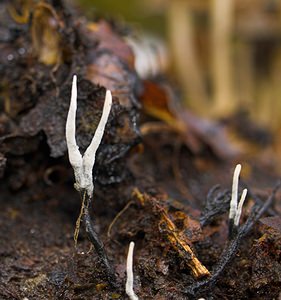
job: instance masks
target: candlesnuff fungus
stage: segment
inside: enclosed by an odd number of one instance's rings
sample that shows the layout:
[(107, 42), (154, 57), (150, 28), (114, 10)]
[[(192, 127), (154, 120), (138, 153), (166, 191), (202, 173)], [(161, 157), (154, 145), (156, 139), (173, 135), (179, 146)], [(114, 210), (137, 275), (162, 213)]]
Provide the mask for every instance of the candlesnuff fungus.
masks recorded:
[(238, 202), (238, 191), (239, 177), (241, 170), (241, 166), (239, 163), (235, 168), (233, 177), (232, 190), (230, 205), (229, 218), (229, 237), (232, 238), (233, 236), (237, 231), (239, 224), (240, 216), (241, 218), (242, 209), (245, 199), (247, 195), (247, 189), (244, 189), (241, 196), (239, 203)]
[(130, 242), (127, 258), (126, 269), (127, 276), (126, 285), (126, 293), (130, 299), (131, 300), (137, 300), (139, 299), (135, 293), (133, 289), (133, 260), (134, 242)]
[(101, 142), (112, 104), (112, 97), (111, 92), (107, 90), (101, 118), (91, 142), (82, 157), (75, 139), (76, 125), (77, 95), (77, 77), (75, 74), (73, 78), (71, 96), (71, 100), (66, 123), (66, 138), (69, 160), (73, 168), (76, 181), (74, 185), (81, 195), (82, 203), (81, 212), (76, 224), (75, 236), (74, 237), (76, 242), (79, 229), (80, 219), (82, 217), (87, 234), (89, 239), (94, 246), (96, 251), (106, 268), (109, 282), (114, 283), (115, 281), (115, 275), (107, 257), (103, 244), (96, 233), (89, 213), (89, 209), (92, 205), (93, 193), (94, 189), (92, 172), (95, 162), (95, 158), (96, 152)]
[(76, 180), (75, 187), (78, 191), (85, 190), (90, 198), (91, 197), (94, 189), (93, 183), (92, 172), (95, 162), (95, 158), (96, 152), (101, 142), (104, 133), (105, 125), (106, 125), (111, 108), (112, 103), (112, 99), (111, 92), (107, 90), (103, 109), (102, 116), (99, 123), (93, 138), (90, 144), (86, 150), (82, 158), (81, 154), (75, 138), (76, 124), (75, 120), (76, 116), (77, 104), (77, 78), (74, 74), (73, 79), (71, 96), (71, 100), (66, 124), (66, 138), (69, 157), (70, 162), (74, 170), (75, 178)]
[(205, 293), (212, 290), (214, 285), (232, 260), (236, 253), (239, 247), (242, 240), (250, 231), (254, 225), (257, 220), (267, 211), (272, 204), (275, 196), (277, 192), (281, 185), (280, 181), (277, 183), (272, 192), (264, 203), (255, 203), (245, 223), (239, 226), (239, 221), (241, 214), (243, 204), (246, 196), (247, 191), (245, 188), (242, 194), (241, 198), (238, 205), (238, 186), (239, 176), (241, 169), (241, 165), (237, 165), (235, 169), (233, 178), (232, 197), (230, 207), (233, 209), (230, 215), (229, 226), (230, 239), (223, 251), (217, 264), (212, 269), (211, 276), (206, 279), (199, 281), (197, 281), (187, 287), (184, 292), (193, 298), (196, 294), (200, 294)]

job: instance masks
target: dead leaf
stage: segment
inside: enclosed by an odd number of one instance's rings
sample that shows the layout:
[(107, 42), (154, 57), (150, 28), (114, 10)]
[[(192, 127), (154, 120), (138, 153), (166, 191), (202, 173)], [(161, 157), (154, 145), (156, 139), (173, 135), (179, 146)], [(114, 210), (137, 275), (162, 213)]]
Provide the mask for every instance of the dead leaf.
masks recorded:
[(143, 84), (143, 91), (141, 97), (144, 111), (149, 115), (154, 117), (166, 123), (177, 132), (189, 149), (195, 153), (201, 152), (206, 146), (210, 147), (217, 156), (222, 159), (232, 158), (239, 153), (237, 148), (231, 144), (224, 128), (217, 123), (206, 119), (203, 119), (193, 114), (185, 108), (181, 107), (179, 103), (174, 103), (175, 100), (171, 96), (171, 90), (167, 87), (146, 80)]
[(89, 39), (98, 40), (97, 51), (102, 50), (106, 50), (111, 52), (124, 62), (132, 70), (134, 67), (134, 57), (133, 52), (126, 42), (119, 34), (115, 33), (113, 29), (108, 22), (104, 21), (105, 20), (101, 20), (95, 23), (91, 22), (87, 24), (86, 28), (84, 28), (85, 32)]
[(112, 94), (118, 98), (121, 105), (128, 107), (132, 107), (132, 104), (136, 104), (137, 102), (132, 93), (136, 86), (138, 82), (135, 72), (129, 70), (127, 65), (116, 55), (107, 51), (100, 51), (95, 53), (95, 55), (87, 66), (86, 77), (88, 80), (94, 83), (105, 87), (111, 90)]

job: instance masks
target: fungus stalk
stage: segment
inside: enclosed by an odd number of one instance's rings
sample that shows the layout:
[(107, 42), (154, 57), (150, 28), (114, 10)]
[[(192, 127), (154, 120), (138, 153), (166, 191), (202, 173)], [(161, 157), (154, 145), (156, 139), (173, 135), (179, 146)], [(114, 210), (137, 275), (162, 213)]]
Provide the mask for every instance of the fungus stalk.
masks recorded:
[(139, 299), (135, 293), (133, 289), (133, 256), (134, 246), (134, 242), (131, 242), (129, 246), (129, 248), (127, 258), (127, 263), (126, 270), (127, 274), (126, 287), (126, 293), (130, 299), (131, 300), (137, 300)]
[(238, 193), (239, 177), (241, 170), (241, 166), (242, 165), (238, 164), (235, 169), (234, 171), (232, 187), (232, 192), (230, 205), (229, 216), (229, 237), (232, 238), (237, 231), (237, 230), (239, 226), (239, 221), (241, 216), (242, 210), (243, 205), (247, 195), (247, 189), (244, 189), (241, 196), (239, 203), (238, 202)]
[(81, 154), (75, 138), (76, 126), (77, 94), (77, 77), (75, 74), (73, 77), (70, 105), (66, 123), (66, 141), (68, 150), (69, 160), (73, 168), (75, 177), (75, 182), (74, 186), (80, 193), (82, 200), (81, 212), (76, 225), (75, 235), (75, 239), (77, 242), (78, 231), (79, 233), (80, 219), (82, 218), (88, 238), (93, 245), (98, 255), (106, 268), (108, 278), (111, 283), (115, 282), (115, 275), (111, 267), (102, 242), (95, 231), (93, 223), (90, 217), (89, 209), (92, 205), (94, 187), (92, 174), (95, 161), (96, 152), (101, 142), (112, 104), (112, 99), (111, 92), (107, 90), (103, 109), (102, 116), (98, 125), (95, 133), (90, 144), (86, 150), (83, 156)]

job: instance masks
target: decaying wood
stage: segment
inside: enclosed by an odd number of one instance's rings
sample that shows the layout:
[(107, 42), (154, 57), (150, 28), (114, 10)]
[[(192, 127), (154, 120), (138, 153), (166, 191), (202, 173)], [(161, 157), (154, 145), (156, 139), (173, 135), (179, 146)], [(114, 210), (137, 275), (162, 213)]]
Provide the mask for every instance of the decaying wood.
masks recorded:
[(158, 224), (160, 233), (164, 235), (167, 239), (171, 245), (182, 259), (186, 262), (188, 266), (191, 270), (195, 278), (200, 278), (211, 275), (206, 267), (201, 263), (194, 253), (189, 245), (191, 243), (188, 239), (183, 232), (179, 232), (175, 225), (168, 215), (164, 208), (156, 201), (140, 193), (139, 189), (135, 189), (134, 193), (142, 205), (146, 205), (146, 201), (150, 201), (150, 205), (155, 208), (155, 213), (158, 214), (160, 219)]

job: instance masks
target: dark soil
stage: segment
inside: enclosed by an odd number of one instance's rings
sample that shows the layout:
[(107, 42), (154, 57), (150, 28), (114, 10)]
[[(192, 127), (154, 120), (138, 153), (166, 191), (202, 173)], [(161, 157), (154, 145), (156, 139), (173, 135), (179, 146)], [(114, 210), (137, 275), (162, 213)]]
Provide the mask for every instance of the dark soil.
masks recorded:
[[(279, 299), (281, 280), (281, 227), (280, 223), (281, 203), (279, 191), (274, 191), (279, 179), (272, 156), (255, 152), (251, 157), (236, 149), (227, 139), (225, 127), (196, 117), (182, 108), (169, 110), (175, 104), (168, 83), (161, 79), (142, 81), (135, 72), (133, 65), (133, 53), (122, 38), (122, 29), (105, 20), (96, 20), (91, 26), (71, 8), (58, 1), (27, 2), (24, 8), (9, 1), (0, 3), (0, 73), (1, 77), (0, 96), (1, 103), (0, 128), (0, 262), (0, 299), (127, 299), (125, 292), (127, 250), (131, 240), (135, 242), (134, 265), (134, 289), (140, 299), (267, 299)], [(72, 74), (78, 74), (77, 140), (82, 153), (89, 145), (100, 117), (106, 88), (113, 92), (113, 105), (103, 140), (98, 152), (94, 172), (95, 181), (94, 204), (91, 211), (96, 230), (103, 242), (117, 277), (117, 282), (108, 282), (105, 269), (87, 238), (82, 224), (76, 249), (73, 236), (81, 204), (79, 195), (73, 186), (74, 180), (73, 171), (68, 160), (64, 130), (70, 98)], [(249, 192), (237, 233), (230, 241), (228, 237), (228, 214), (233, 170), (237, 162), (242, 163), (241, 188), (247, 186)], [(189, 246), (202, 264), (210, 271), (210, 275), (197, 279), (190, 267), (191, 256), (182, 248), (179, 241)], [(260, 135), (253, 124), (244, 128), (247, 136)], [(270, 134), (262, 130), (263, 140), (267, 147), (271, 140)], [(243, 121), (239, 120), (239, 131), (243, 137)], [(235, 128), (235, 120), (224, 123)], [(43, 50), (54, 55), (44, 56)], [(48, 36), (49, 45), (44, 38)]]

